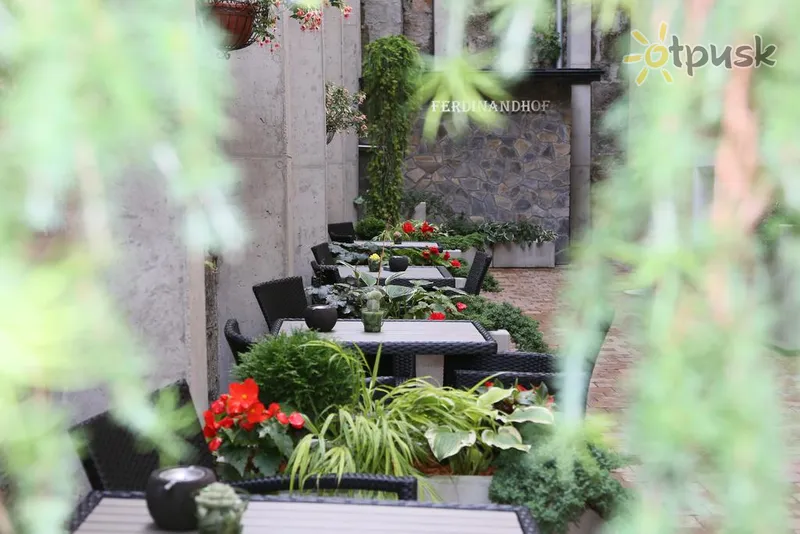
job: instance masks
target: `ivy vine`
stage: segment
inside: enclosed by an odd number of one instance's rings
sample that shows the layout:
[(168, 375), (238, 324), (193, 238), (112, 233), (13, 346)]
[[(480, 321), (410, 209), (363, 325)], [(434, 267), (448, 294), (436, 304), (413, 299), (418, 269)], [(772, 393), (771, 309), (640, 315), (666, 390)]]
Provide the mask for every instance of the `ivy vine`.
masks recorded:
[(416, 45), (404, 36), (397, 35), (379, 38), (367, 46), (363, 68), (364, 90), (367, 96), (364, 109), (370, 126), (368, 134), (369, 144), (375, 147), (370, 151), (368, 167), (369, 187), (366, 206), (368, 215), (394, 224), (400, 221), (404, 179), (402, 171), (414, 117), (419, 110), (415, 96), (422, 70), (422, 62)]

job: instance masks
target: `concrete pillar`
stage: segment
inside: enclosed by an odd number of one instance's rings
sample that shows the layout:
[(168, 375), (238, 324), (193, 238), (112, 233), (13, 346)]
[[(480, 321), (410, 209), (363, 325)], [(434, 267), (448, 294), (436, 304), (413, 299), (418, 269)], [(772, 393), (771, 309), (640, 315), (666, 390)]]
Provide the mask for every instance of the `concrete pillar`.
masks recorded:
[(433, 15), (434, 19), (433, 24), (433, 38), (434, 56), (441, 56), (445, 54), (446, 50), (447, 29), (448, 15), (446, 7), (446, 0), (433, 0), (434, 4), (433, 9)]
[[(359, 91), (359, 80), (362, 74), (362, 48), (361, 29), (362, 15), (360, 2), (352, 2), (353, 9), (348, 19), (344, 20), (342, 40), (342, 73), (343, 85), (352, 92)], [(359, 196), (359, 163), (358, 134), (346, 134), (341, 136), (343, 143), (343, 155), (344, 181), (342, 205), (342, 221), (355, 221), (357, 214), (356, 207), (352, 202)]]
[[(358, 91), (361, 72), (361, 52), (360, 3), (355, 3), (349, 18), (345, 20), (337, 8), (328, 8), (325, 13), (324, 34), (325, 64), (325, 81), (332, 82), (343, 86), (353, 93)], [(327, 223), (354, 221), (356, 216), (353, 200), (358, 196), (358, 134), (339, 132), (327, 147), (326, 167)]]
[[(570, 179), (570, 240), (574, 242), (581, 238), (591, 224), (591, 85), (572, 85), (571, 99), (572, 117)], [(579, 1), (571, 0), (568, 6), (568, 42), (567, 47), (569, 68), (591, 68), (591, 7)], [(557, 258), (557, 263), (564, 263), (567, 258)]]
[[(219, 265), (218, 314), (217, 323), (221, 333), (228, 318), (237, 318), (243, 333), (250, 337), (259, 337), (266, 332), (267, 326), (252, 292), (252, 285), (284, 276), (301, 275), (306, 283), (310, 282), (311, 246), (327, 239), (325, 110), (324, 106), (323, 33), (302, 32), (296, 21), (284, 16), (279, 23), (280, 49), (274, 52), (256, 45), (231, 54), (232, 83), (236, 85), (236, 95), (228, 112), (235, 129), (234, 139), (226, 144), (227, 152), (241, 169), (242, 178), (236, 199), (242, 210), (244, 224), (249, 231), (249, 243), (240, 257), (222, 257)], [(233, 359), (224, 336), (219, 336), (220, 388), (227, 388)], [(332, 13), (327, 23), (335, 24), (340, 15)]]

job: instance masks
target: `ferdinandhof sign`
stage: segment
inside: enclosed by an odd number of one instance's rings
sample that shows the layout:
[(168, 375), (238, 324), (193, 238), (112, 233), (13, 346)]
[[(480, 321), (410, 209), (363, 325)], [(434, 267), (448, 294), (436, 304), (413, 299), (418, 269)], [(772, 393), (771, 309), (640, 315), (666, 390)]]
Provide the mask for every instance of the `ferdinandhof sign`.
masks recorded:
[(478, 111), (492, 111), (504, 113), (520, 113), (543, 112), (548, 110), (551, 104), (551, 100), (501, 101), (473, 101), (469, 102), (465, 101), (447, 101), (433, 100), (430, 107), (432, 111), (439, 111), (447, 113), (466, 113)]

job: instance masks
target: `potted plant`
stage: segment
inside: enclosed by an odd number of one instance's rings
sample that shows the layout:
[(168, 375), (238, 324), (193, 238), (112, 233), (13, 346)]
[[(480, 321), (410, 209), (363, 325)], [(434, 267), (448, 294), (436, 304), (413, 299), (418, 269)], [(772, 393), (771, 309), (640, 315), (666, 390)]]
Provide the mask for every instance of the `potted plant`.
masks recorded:
[(403, 239), (403, 235), (400, 231), (395, 231), (393, 234), (393, 243), (397, 245), (402, 244)]
[(493, 252), (493, 259), (492, 266), (500, 268), (508, 267), (512, 268), (555, 267), (555, 241), (557, 234), (529, 221), (507, 222), (484, 222), (480, 227), (480, 232), (491, 247)]
[(381, 257), (376, 253), (374, 253), (369, 256), (368, 261), (369, 272), (379, 272), (381, 265)]
[(219, 483), (214, 483), (201, 490), (195, 498), (197, 508), (198, 534), (240, 534), (243, 528), (240, 522), (247, 507), (247, 502), (242, 494), (227, 484)]
[(344, 87), (330, 82), (326, 82), (326, 92), (325, 97), (327, 142), (330, 143), (337, 132), (346, 131), (351, 131), (362, 136), (366, 135), (367, 131), (366, 117), (359, 109), (365, 98), (363, 91), (352, 94)]
[(378, 290), (373, 290), (365, 295), (366, 302), (366, 306), (361, 312), (362, 322), (364, 326), (364, 331), (370, 333), (380, 333), (383, 324), (384, 312), (380, 306), (383, 296), (382, 292)]
[(229, 393), (221, 395), (204, 414), (205, 425), (203, 430), (209, 449), (218, 459), (222, 478), (228, 480), (238, 480), (258, 476), (270, 476), (278, 473), (283, 462), (291, 456), (294, 446), (292, 438), (289, 434), (289, 429), (302, 429), (305, 424), (305, 417), (296, 411), (289, 415), (285, 414), (278, 403), (271, 403), (267, 408), (259, 400), (259, 387), (251, 377), (240, 383), (234, 383), (230, 385)]

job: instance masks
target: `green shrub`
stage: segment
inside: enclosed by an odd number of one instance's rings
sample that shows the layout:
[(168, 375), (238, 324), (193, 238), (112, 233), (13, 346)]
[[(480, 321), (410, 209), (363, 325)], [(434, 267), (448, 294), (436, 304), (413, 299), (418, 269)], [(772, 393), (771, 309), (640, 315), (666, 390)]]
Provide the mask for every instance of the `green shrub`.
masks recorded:
[(447, 232), (449, 235), (458, 236), (465, 236), (471, 234), (478, 233), (480, 228), (480, 224), (471, 220), (462, 211), (460, 213), (449, 218), (445, 221), (443, 231)]
[(376, 217), (365, 217), (357, 222), (355, 226), (355, 231), (358, 238), (364, 240), (371, 240), (384, 232), (387, 223)]
[(443, 250), (458, 250), (465, 251), (470, 248), (475, 248), (479, 250), (484, 250), (485, 246), (485, 238), (481, 233), (475, 232), (474, 233), (439, 236), (436, 239)]
[(286, 404), (316, 420), (329, 407), (351, 405), (356, 401), (365, 376), (361, 361), (351, 351), (337, 350), (318, 342), (322, 339), (315, 332), (299, 331), (294, 333), (268, 337), (254, 346), (251, 351), (243, 355), (241, 363), (233, 368), (233, 375), (240, 380), (252, 377), (259, 386), (260, 400), (266, 405), (272, 402)]
[(542, 338), (538, 321), (527, 316), (518, 308), (507, 303), (495, 303), (478, 296), (469, 296), (462, 299), (468, 308), (459, 314), (464, 318), (475, 320), (481, 324), (488, 330), (506, 329), (517, 347), (520, 351), (536, 352), (548, 352), (549, 348)]
[(482, 224), (479, 231), (485, 236), (485, 239), (488, 244), (498, 244), (513, 243), (530, 246), (534, 244), (540, 244), (545, 242), (554, 241), (558, 236), (555, 232), (545, 229), (539, 225), (523, 220), (522, 221), (512, 222), (489, 221)]
[(611, 471), (623, 466), (622, 459), (617, 454), (598, 446), (588, 445), (589, 457), (574, 461), (572, 476), (564, 476), (559, 471), (556, 458), (544, 448), (531, 450), (528, 454), (505, 450), (498, 459), (497, 468), (488, 493), (493, 503), (521, 505), (529, 508), (542, 534), (562, 534), (567, 532), (569, 524), (579, 519), (586, 508), (594, 509), (602, 518), (609, 519), (624, 506), (629, 497), (629, 491), (612, 476)]

